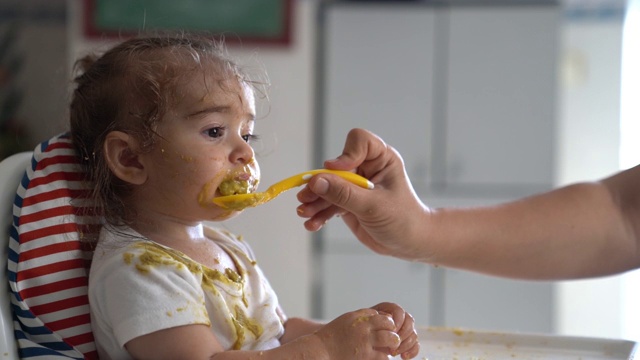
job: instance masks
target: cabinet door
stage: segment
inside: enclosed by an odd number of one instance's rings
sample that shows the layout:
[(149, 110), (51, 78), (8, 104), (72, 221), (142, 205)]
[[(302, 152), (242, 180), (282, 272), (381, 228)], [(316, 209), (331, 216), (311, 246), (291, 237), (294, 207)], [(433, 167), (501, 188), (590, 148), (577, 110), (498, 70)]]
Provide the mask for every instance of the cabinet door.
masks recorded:
[(348, 130), (356, 127), (365, 128), (377, 134), (402, 153), (409, 175), (418, 182), (426, 181), (430, 152), (433, 79), (434, 13), (432, 8), (424, 6), (367, 4), (337, 4), (329, 6), (325, 12), (323, 92), (322, 112), (324, 137), (323, 146), (323, 159), (341, 154)]
[[(358, 249), (345, 250), (344, 247), (339, 251), (328, 249), (324, 254), (322, 263), (324, 278), (322, 289), (322, 308), (323, 318), (332, 319), (346, 312), (372, 306), (381, 302), (394, 302), (400, 305), (407, 311), (413, 315), (417, 325), (435, 324), (431, 316), (431, 307), (437, 304), (431, 304), (431, 291), (439, 291), (431, 287), (430, 266), (419, 263), (413, 263), (393, 258), (381, 256), (365, 249)], [(354, 239), (343, 239), (342, 244), (354, 244)]]
[(549, 333), (553, 332), (554, 300), (554, 285), (549, 282), (537, 282), (505, 279), (452, 269), (445, 269), (443, 286), (444, 295), (442, 300), (445, 305), (444, 322), (446, 326), (517, 332), (524, 331), (528, 332)]
[(447, 189), (475, 189), (488, 192), (509, 191), (515, 194), (528, 193), (551, 187), (553, 182), (553, 159), (554, 151), (557, 45), (559, 19), (557, 6), (468, 6), (452, 7), (442, 14), (448, 18), (447, 32), (442, 34), (447, 40), (440, 43), (447, 49), (438, 48), (447, 57), (443, 59), (441, 69), (446, 76), (442, 84), (444, 112), (437, 120), (443, 136), (435, 139), (438, 150), (434, 157), (436, 182), (445, 185)]
[[(553, 180), (553, 150), (554, 146), (556, 42), (558, 18), (557, 6), (468, 6), (434, 7), (396, 3), (384, 5), (331, 3), (324, 8), (324, 28), (322, 85), (320, 99), (321, 123), (321, 159), (340, 155), (347, 131), (354, 127), (366, 128), (378, 134), (403, 154), (408, 173), (417, 192), (431, 206), (465, 206), (499, 202), (551, 187)], [(344, 312), (385, 300), (396, 301), (414, 313), (419, 324), (482, 327), (499, 330), (548, 331), (551, 327), (553, 285), (512, 281), (441, 269), (379, 256), (362, 247), (345, 250), (345, 244), (357, 243), (347, 228), (334, 219), (321, 233), (321, 305), (323, 317), (332, 318)], [(522, 294), (531, 301), (524, 304)]]

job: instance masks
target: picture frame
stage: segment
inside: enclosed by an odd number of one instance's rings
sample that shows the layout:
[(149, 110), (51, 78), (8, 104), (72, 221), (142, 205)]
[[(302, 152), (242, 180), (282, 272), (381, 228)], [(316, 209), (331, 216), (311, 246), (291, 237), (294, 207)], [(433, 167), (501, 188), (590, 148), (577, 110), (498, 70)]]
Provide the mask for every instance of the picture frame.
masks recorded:
[(224, 38), (226, 42), (254, 43), (280, 45), (290, 45), (291, 39), (293, 6), (294, 0), (188, 0), (184, 1), (166, 0), (84, 0), (84, 33), (87, 38), (120, 38), (134, 36), (142, 33), (156, 31), (178, 31), (201, 32)]

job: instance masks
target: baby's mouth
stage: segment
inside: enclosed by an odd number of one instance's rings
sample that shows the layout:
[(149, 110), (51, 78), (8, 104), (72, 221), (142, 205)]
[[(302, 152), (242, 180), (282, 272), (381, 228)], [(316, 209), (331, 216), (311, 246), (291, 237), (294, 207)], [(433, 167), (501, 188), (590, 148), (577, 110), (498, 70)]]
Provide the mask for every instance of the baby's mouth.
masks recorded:
[[(228, 170), (224, 173), (220, 173), (204, 185), (202, 190), (198, 195), (198, 201), (201, 206), (206, 207), (210, 206), (212, 197), (245, 194), (256, 192), (260, 178), (260, 171), (256, 162), (252, 161), (239, 168)], [(217, 184), (216, 188), (213, 187)]]
[(229, 172), (224, 178), (218, 187), (218, 193), (223, 196), (253, 193), (256, 192), (260, 177), (259, 168), (255, 162), (255, 160), (251, 160), (241, 168), (238, 168)]
[(226, 178), (222, 181), (218, 188), (218, 192), (223, 196), (252, 193), (256, 191), (259, 180), (251, 174), (247, 173), (238, 173)]

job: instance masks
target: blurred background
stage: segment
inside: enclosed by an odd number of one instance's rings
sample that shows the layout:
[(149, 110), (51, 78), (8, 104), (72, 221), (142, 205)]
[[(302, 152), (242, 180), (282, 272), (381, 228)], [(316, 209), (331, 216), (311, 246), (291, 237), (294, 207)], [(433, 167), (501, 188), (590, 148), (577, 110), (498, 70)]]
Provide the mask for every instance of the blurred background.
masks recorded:
[[(297, 172), (321, 166), (323, 160), (339, 154), (349, 128), (364, 127), (376, 132), (402, 153), (417, 193), (429, 206), (470, 206), (505, 201), (580, 180), (595, 180), (640, 162), (640, 108), (636, 99), (640, 91), (640, 0), (614, 0), (360, 1), (266, 0), (203, 1), (97, 0), (0, 0), (0, 158), (32, 148), (39, 142), (65, 130), (74, 60), (90, 52), (100, 53), (119, 40), (142, 31), (158, 28), (224, 33), (231, 53), (246, 67), (267, 72), (271, 82), (268, 99), (260, 99), (257, 130), (262, 139), (256, 146), (265, 185)], [(376, 255), (361, 246), (337, 219), (316, 235), (306, 232), (295, 212), (296, 203), (295, 190), (221, 225), (249, 240), (288, 315), (330, 319), (344, 312), (384, 301), (396, 301), (413, 313), (420, 325), (446, 326), (504, 331), (539, 332), (640, 340), (640, 275), (636, 272), (599, 279), (559, 282), (517, 281), (410, 263)]]

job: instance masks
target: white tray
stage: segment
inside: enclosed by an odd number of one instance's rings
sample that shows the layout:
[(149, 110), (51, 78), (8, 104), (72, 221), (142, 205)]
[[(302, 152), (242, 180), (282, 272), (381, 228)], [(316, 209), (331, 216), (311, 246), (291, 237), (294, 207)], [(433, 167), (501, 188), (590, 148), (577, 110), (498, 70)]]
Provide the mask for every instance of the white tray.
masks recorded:
[[(612, 360), (623, 359), (627, 360), (634, 359), (634, 355), (640, 348), (640, 344), (630, 341), (624, 340), (578, 337), (477, 331), (464, 329), (431, 327), (417, 329), (421, 344), (421, 350), (416, 360), (499, 360), (503, 359), (516, 360), (542, 359), (565, 360), (599, 360), (608, 359)], [(399, 355), (393, 359), (400, 359)]]

